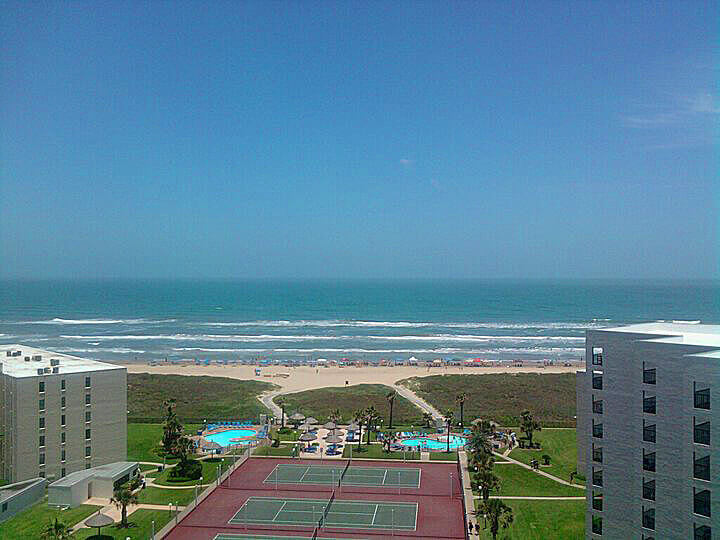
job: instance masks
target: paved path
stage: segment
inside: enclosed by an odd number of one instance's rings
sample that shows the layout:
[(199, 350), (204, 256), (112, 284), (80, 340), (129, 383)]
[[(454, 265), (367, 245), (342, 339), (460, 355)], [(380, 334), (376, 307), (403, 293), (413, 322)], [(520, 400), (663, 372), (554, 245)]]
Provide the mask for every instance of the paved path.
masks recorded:
[(408, 388), (393, 383), (392, 387), (402, 396), (410, 401), (422, 410), (431, 414), (435, 418), (443, 418), (442, 414), (435, 408)]
[[(522, 500), (585, 500), (585, 496), (504, 496), (501, 495), (497, 496), (490, 496), (490, 499), (499, 499)], [(479, 495), (473, 495), (473, 499), (479, 499), (482, 497)]]
[[(107, 499), (101, 498), (91, 498), (83, 504), (93, 504), (101, 507), (98, 511), (110, 517), (118, 524), (121, 520), (121, 509), (118, 508)], [(128, 517), (138, 509), (161, 510), (169, 511), (169, 506), (167, 505), (140, 503), (142, 504), (128, 505), (127, 510)], [(86, 518), (72, 527), (72, 531), (74, 532), (80, 529), (87, 528), (84, 522)], [(173, 511), (181, 511), (186, 507), (172, 505)]]
[(518, 465), (550, 479), (561, 484), (572, 487), (585, 490), (585, 486), (582, 486), (568, 482), (560, 478), (550, 474), (541, 470), (534, 470), (531, 466), (514, 459), (508, 455), (507, 456), (494, 452), (493, 454), (500, 457), (514, 464)]

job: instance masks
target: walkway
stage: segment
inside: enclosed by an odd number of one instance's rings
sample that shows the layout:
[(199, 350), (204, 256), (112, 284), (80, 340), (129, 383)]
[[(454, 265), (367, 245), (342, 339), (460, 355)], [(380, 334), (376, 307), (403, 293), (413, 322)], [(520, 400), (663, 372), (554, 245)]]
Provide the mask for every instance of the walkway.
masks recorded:
[[(499, 495), (497, 496), (490, 496), (490, 499), (498, 499), (521, 500), (584, 500), (587, 498), (584, 496), (505, 496)], [(481, 495), (473, 495), (473, 499), (481, 499)]]
[(393, 383), (392, 388), (396, 390), (401, 396), (406, 398), (418, 407), (425, 412), (430, 413), (435, 418), (443, 418), (443, 415), (435, 408), (408, 388)]
[(585, 486), (580, 485), (571, 483), (541, 470), (534, 470), (531, 466), (519, 461), (514, 459), (508, 455), (501, 454), (493, 451), (493, 454), (506, 460), (514, 464), (518, 465), (527, 469), (533, 471), (554, 481), (562, 484), (568, 486), (573, 487), (584, 490)]
[[(117, 524), (121, 521), (121, 509), (117, 508), (109, 499), (93, 497), (87, 500), (84, 504), (100, 506), (99, 512), (111, 517)], [(129, 516), (138, 509), (159, 510), (170, 511), (170, 505), (141, 503), (134, 505), (128, 505), (127, 510), (127, 515)], [(87, 528), (83, 520), (72, 527), (72, 531), (74, 532), (80, 529)], [(172, 505), (172, 511), (181, 511), (186, 507)]]

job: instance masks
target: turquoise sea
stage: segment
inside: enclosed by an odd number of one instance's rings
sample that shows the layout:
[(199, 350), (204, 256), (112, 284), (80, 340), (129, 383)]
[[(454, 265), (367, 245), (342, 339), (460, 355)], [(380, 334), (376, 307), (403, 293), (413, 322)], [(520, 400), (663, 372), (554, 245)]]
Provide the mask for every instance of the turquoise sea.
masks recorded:
[(146, 362), (151, 359), (308, 360), (320, 358), (382, 359), (433, 358), (482, 358), (490, 360), (522, 359), (529, 361), (580, 359), (585, 329), (656, 320), (675, 320), (720, 323), (720, 283), (713, 281), (507, 281), (499, 280), (327, 281), (149, 281), (107, 280), (99, 281), (0, 281), (0, 343), (20, 343), (98, 359)]

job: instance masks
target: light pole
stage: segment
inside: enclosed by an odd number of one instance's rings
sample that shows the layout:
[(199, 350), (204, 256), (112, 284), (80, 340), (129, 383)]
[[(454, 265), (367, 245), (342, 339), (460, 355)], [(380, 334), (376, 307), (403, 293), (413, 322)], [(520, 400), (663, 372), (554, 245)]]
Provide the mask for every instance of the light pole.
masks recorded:
[(151, 540), (154, 540), (155, 538), (155, 522), (153, 519), (151, 522)]

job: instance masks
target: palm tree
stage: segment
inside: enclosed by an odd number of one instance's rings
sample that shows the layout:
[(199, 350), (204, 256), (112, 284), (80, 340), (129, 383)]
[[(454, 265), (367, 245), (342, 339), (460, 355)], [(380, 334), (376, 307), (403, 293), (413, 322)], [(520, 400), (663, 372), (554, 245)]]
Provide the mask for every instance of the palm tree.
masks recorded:
[(456, 396), (455, 401), (459, 404), (460, 412), (460, 427), (463, 428), (464, 426), (464, 404), (467, 398), (467, 394), (464, 392), (462, 392)]
[(500, 479), (493, 473), (491, 468), (487, 469), (481, 469), (473, 475), (473, 482), (480, 493), (484, 501), (488, 501), (490, 496), (490, 491), (499, 491), (501, 486)]
[(372, 427), (376, 425), (379, 415), (375, 407), (371, 405), (371, 406), (366, 409), (365, 410), (366, 415), (365, 419), (367, 428), (367, 441), (369, 445), (371, 441), (370, 438)]
[(284, 421), (285, 423), (285, 407), (286, 403), (284, 399), (285, 398), (279, 397), (275, 402), (281, 409), (281, 428), (285, 427)]
[(468, 465), (470, 470), (475, 472), (483, 470), (492, 470), (495, 460), (493, 454), (481, 453), (475, 453), (469, 452), (469, 461)]
[(454, 414), (452, 410), (447, 410), (444, 414), (444, 419), (446, 423), (447, 429), (447, 453), (451, 452), (450, 451), (450, 436), (451, 424), (453, 420)]
[(480, 456), (483, 455), (492, 455), (492, 444), (483, 421), (482, 422), (474, 424), (466, 446), (472, 454)]
[(526, 436), (528, 440), (529, 446), (531, 449), (533, 446), (533, 431), (541, 431), (541, 426), (539, 422), (535, 420), (533, 416), (528, 409), (521, 412), (521, 430)]
[(65, 523), (58, 521), (58, 517), (55, 517), (54, 522), (50, 522), (42, 531), (42, 538), (45, 540), (64, 540), (70, 538), (70, 528)]
[(388, 428), (392, 430), (393, 414), (394, 402), (397, 395), (397, 393), (394, 389), (393, 391), (387, 394), (386, 399), (388, 400), (389, 404), (389, 424)]
[(360, 449), (362, 444), (362, 430), (363, 426), (366, 416), (366, 409), (358, 409), (355, 413), (355, 421), (358, 422), (359, 430), (358, 429), (359, 434), (358, 449)]
[(129, 486), (125, 485), (119, 487), (114, 491), (114, 495), (111, 501), (118, 509), (121, 509), (121, 519), (120, 528), (128, 528), (127, 515), (127, 506), (133, 504), (137, 504), (138, 498), (136, 494), (131, 490)]
[(430, 429), (433, 418), (433, 417), (431, 413), (425, 412), (423, 414), (423, 421), (428, 429), (429, 427)]
[(483, 511), (487, 519), (490, 523), (490, 531), (494, 540), (496, 540), (499, 530), (508, 528), (513, 521), (513, 517), (512, 508), (508, 506), (499, 499), (493, 499), (483, 503)]
[(335, 408), (330, 412), (329, 416), (329, 420), (336, 423), (341, 423), (339, 422), (343, 419), (342, 418), (339, 408)]

